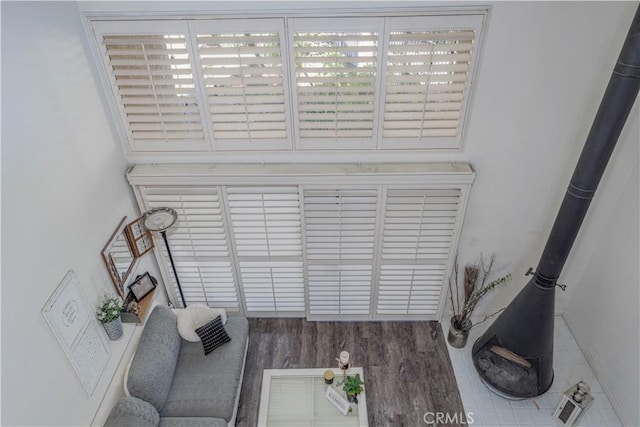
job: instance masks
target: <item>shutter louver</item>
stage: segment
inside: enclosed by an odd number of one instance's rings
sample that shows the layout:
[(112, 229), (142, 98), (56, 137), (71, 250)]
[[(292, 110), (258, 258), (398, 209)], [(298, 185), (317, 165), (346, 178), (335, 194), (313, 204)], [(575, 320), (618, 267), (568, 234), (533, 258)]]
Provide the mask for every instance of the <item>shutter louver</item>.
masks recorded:
[(384, 315), (436, 315), (439, 308), (444, 278), (445, 265), (396, 265), (388, 264), (381, 267), (379, 282), (377, 314)]
[(309, 289), (309, 315), (342, 314), (340, 315), (368, 315), (370, 310), (371, 287), (376, 229), (378, 189), (340, 189), (336, 190), (304, 189), (304, 205), (306, 248)]
[(469, 95), (477, 47), (482, 27), (483, 16), (471, 14), (457, 17), (452, 16), (400, 18), (388, 18), (388, 44), (385, 71), (384, 116), (381, 122), (382, 146), (387, 149), (400, 148), (459, 148)]
[(240, 262), (240, 269), (247, 311), (251, 313), (256, 312), (276, 312), (281, 313), (285, 312), (304, 313), (305, 309), (305, 296), (303, 282), (303, 267), (302, 262), (280, 262), (276, 263), (264, 262)]
[[(178, 215), (177, 223), (167, 231), (167, 235), (176, 267), (187, 304), (194, 303), (204, 303), (212, 307), (220, 307), (232, 311), (240, 311), (233, 271), (233, 266), (224, 224), (221, 201), (216, 187), (202, 188), (155, 187), (145, 187), (145, 197), (149, 208), (158, 207), (169, 207), (175, 209)], [(164, 245), (158, 245), (163, 252), (176, 294), (177, 289)]]
[(458, 219), (461, 200), (461, 190), (456, 188), (412, 189), (393, 189), (389, 188), (386, 195), (384, 226), (381, 256), (380, 280), (376, 313), (382, 315), (410, 315), (415, 314), (432, 315), (437, 313), (444, 283), (444, 272), (449, 261)]
[(377, 190), (343, 189), (341, 190), (304, 190), (304, 200), (307, 256), (308, 260), (369, 260), (373, 258), (376, 218)]
[(277, 31), (262, 31), (258, 32), (252, 31), (198, 34), (197, 38), (200, 58), (214, 138), (219, 148), (238, 149), (256, 149), (254, 142), (269, 141), (282, 144), (287, 143), (287, 112), (281, 49), (281, 33)]
[(102, 39), (103, 50), (108, 60), (109, 69), (116, 96), (119, 100), (122, 113), (132, 147), (136, 151), (185, 151), (202, 150), (207, 148), (196, 93), (196, 88), (185, 35), (176, 33), (148, 34), (104, 35)]
[[(379, 33), (374, 28), (362, 31), (304, 31), (294, 30), (293, 35), (295, 58), (295, 75), (298, 113), (297, 118), (299, 138), (304, 145), (305, 140), (316, 140), (344, 138), (371, 142), (373, 137), (377, 77)], [(296, 21), (296, 28), (301, 28), (306, 24)]]
[(394, 138), (457, 137), (460, 115), (470, 66), (471, 54), (475, 34), (474, 31), (391, 31), (387, 63), (387, 80), (383, 138)]
[(313, 316), (330, 315), (370, 315), (370, 308), (372, 269), (372, 265), (350, 265), (346, 264), (332, 265), (323, 265), (309, 264), (308, 269), (309, 303), (309, 315)]
[(301, 224), (298, 187), (293, 186), (271, 187), (241, 187), (231, 186), (226, 189), (233, 234), (247, 312), (305, 313), (304, 277), (303, 277)]
[(237, 255), (241, 257), (267, 257), (302, 256), (299, 200), (298, 187), (234, 187), (227, 187), (227, 194)]

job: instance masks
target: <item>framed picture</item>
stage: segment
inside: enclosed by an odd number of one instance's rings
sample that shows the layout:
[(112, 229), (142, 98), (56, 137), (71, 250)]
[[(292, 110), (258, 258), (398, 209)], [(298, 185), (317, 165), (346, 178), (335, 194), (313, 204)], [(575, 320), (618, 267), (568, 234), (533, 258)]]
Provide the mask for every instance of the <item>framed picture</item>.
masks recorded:
[(134, 298), (138, 302), (139, 302), (157, 287), (155, 281), (148, 272), (138, 277), (129, 287)]
[(129, 238), (135, 257), (138, 258), (145, 254), (154, 248), (153, 238), (150, 231), (145, 228), (142, 222), (142, 216), (126, 226), (126, 232)]

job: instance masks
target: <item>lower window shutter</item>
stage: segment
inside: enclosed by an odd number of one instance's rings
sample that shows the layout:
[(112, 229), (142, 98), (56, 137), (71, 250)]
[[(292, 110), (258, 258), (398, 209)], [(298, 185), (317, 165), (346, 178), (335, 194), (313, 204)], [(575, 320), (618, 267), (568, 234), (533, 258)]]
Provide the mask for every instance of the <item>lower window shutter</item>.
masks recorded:
[(446, 268), (451, 259), (451, 254), (457, 227), (462, 194), (460, 188), (404, 189), (387, 189), (386, 195), (378, 295), (376, 311), (377, 315), (435, 315), (439, 311), (445, 280)]
[(239, 276), (244, 296), (247, 313), (253, 315), (260, 313), (290, 315), (305, 315), (305, 297), (302, 261), (302, 243), (298, 186), (258, 187), (244, 187), (228, 186), (226, 190), (230, 215), (232, 234), (239, 266)]
[[(475, 175), (467, 164), (415, 164), (411, 165), (377, 164), (354, 166), (308, 164), (303, 167), (269, 167), (258, 165), (225, 165), (214, 170), (208, 165), (137, 165), (127, 174), (143, 210), (164, 206), (176, 209), (179, 221), (167, 233), (178, 272), (188, 303), (201, 302), (253, 317), (306, 317), (311, 320), (436, 320), (441, 315), (447, 291), (446, 280), (451, 270), (471, 185)], [(163, 274), (173, 300), (180, 302), (164, 245), (155, 236)]]
[(335, 190), (329, 189), (304, 189), (304, 204), (307, 270), (309, 286), (309, 313), (310, 317), (326, 315), (363, 316), (370, 315), (370, 307), (376, 227), (378, 188), (344, 188)]
[[(144, 193), (148, 208), (161, 207), (169, 207), (175, 209), (178, 215), (177, 223), (167, 231), (167, 236), (176, 268), (187, 304), (196, 303), (203, 303), (213, 307), (225, 308), (228, 312), (236, 312), (240, 311), (233, 266), (228, 240), (225, 230), (222, 208), (218, 187), (185, 188), (181, 187), (144, 187)], [(164, 243), (160, 243), (161, 238), (156, 235), (156, 245), (163, 253), (167, 271), (173, 286), (174, 294), (179, 294)]]

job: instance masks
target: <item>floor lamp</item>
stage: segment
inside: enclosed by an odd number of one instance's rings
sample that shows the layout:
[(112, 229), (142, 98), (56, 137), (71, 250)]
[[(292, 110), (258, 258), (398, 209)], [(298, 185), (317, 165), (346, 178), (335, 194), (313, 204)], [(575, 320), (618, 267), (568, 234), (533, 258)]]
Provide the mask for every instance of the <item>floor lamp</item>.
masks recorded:
[(157, 208), (152, 208), (143, 214), (143, 224), (147, 230), (160, 232), (163, 238), (167, 250), (174, 275), (183, 305), (183, 308), (187, 306), (181, 285), (178, 276), (168, 241), (166, 234), (166, 230), (173, 226), (177, 219), (177, 214), (174, 209), (165, 207), (161, 207)]

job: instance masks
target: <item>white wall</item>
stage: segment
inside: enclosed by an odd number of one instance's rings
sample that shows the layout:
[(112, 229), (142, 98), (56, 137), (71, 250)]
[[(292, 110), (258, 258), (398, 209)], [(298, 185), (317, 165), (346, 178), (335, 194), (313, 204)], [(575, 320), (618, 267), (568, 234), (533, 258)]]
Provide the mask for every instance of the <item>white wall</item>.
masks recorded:
[[(107, 386), (105, 374), (95, 397), (88, 398), (38, 311), (70, 267), (76, 271), (91, 300), (111, 285), (98, 253), (122, 215), (134, 216), (136, 210), (123, 174), (126, 166), (120, 143), (113, 140), (108, 118), (83, 45), (84, 35), (74, 3), (2, 3), (3, 121), (2, 135), (3, 267), (2, 276), (3, 424), (77, 425), (90, 423)], [(477, 172), (460, 243), (461, 262), (473, 259), (481, 252), (498, 254), (498, 273), (513, 272), (515, 280), (478, 309), (488, 312), (507, 303), (526, 281), (522, 275), (528, 267), (536, 265), (637, 4), (622, 2), (593, 3), (563, 2), (496, 2), (493, 6), (474, 95), (464, 152), (455, 154), (440, 153), (411, 156), (415, 161), (469, 161)], [(131, 3), (112, 6), (89, 2), (81, 7), (97, 10), (104, 8), (167, 9), (180, 7), (170, 3)], [(620, 235), (628, 214), (618, 218), (591, 216), (583, 227), (600, 231), (606, 224), (621, 223), (616, 230)], [(191, 6), (199, 10), (231, 6), (198, 2)], [(567, 283), (577, 282), (583, 271), (565, 275)], [(286, 8), (315, 7), (312, 3), (287, 3)], [(559, 295), (558, 307), (561, 312), (570, 295)], [(395, 4), (368, 2), (356, 6), (384, 7)], [(340, 159), (367, 161), (366, 155), (345, 156)], [(354, 7), (355, 3), (331, 4), (331, 8)], [(593, 343), (603, 355), (602, 338)], [(604, 240), (610, 245), (617, 241), (616, 234)], [(413, 7), (431, 5), (426, 2), (412, 2)], [(606, 355), (621, 350), (618, 343)], [(279, 159), (299, 162), (298, 156)], [(620, 201), (621, 210), (633, 201)], [(100, 218), (97, 227), (89, 218)], [(613, 156), (611, 167), (621, 160)], [(603, 315), (611, 315), (607, 305)]]
[[(100, 295), (114, 289), (100, 256), (101, 250), (123, 216), (134, 218), (137, 210), (124, 175), (127, 166), (119, 142), (114, 140), (85, 50), (83, 31), (75, 3), (2, 3), (2, 11), (2, 362), (2, 425), (88, 425), (93, 418), (126, 347), (125, 339), (111, 343), (112, 355), (92, 397), (88, 396), (40, 312), (42, 307), (70, 268), (75, 271), (91, 304), (96, 304)], [(131, 326), (126, 335), (127, 341), (134, 335)]]
[(614, 405), (626, 425), (640, 425), (640, 363), (640, 335), (637, 330), (640, 320), (638, 305), (640, 298), (639, 262), (640, 258), (639, 203), (640, 189), (639, 158), (640, 124), (638, 101), (615, 150), (610, 165), (604, 175), (575, 246), (575, 251), (565, 273), (566, 281), (572, 289), (569, 302), (564, 313), (564, 317)]

